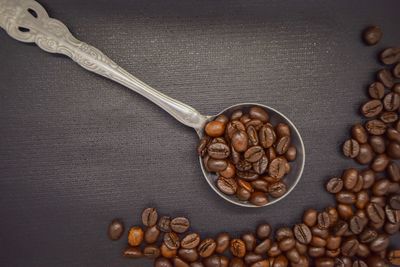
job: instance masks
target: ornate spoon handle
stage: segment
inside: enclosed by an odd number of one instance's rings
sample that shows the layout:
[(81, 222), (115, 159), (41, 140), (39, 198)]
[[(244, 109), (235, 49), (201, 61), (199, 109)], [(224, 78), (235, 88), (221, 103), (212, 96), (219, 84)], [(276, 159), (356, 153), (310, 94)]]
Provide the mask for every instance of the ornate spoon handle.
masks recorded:
[(80, 41), (75, 38), (64, 24), (58, 20), (49, 17), (46, 11), (38, 2), (31, 0), (0, 0), (0, 26), (5, 29), (8, 34), (15, 39), (24, 42), (31, 43), (35, 43), (42, 49), (48, 52), (63, 54), (69, 57), (78, 64), (84, 68), (119, 83), (140, 94), (159, 106), (185, 125), (195, 128), (198, 132), (202, 129), (207, 118), (191, 107), (161, 93), (135, 77), (126, 71), (95, 47)]

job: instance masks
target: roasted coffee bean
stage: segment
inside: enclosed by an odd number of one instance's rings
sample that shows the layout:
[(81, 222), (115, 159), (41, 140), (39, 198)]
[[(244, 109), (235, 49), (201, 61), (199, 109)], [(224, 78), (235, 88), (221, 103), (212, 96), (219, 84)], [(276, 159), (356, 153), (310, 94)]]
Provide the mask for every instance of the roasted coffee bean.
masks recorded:
[(170, 233), (165, 233), (164, 236), (163, 240), (166, 246), (170, 249), (175, 250), (179, 248), (180, 246), (180, 242), (179, 237), (176, 233), (172, 232), (168, 232)]
[(262, 206), (268, 203), (268, 199), (265, 193), (258, 191), (252, 193), (249, 201), (253, 204), (257, 206)]
[(362, 260), (358, 259), (354, 261), (352, 267), (368, 267), (368, 265)]
[(217, 186), (219, 190), (225, 194), (229, 195), (233, 195), (236, 193), (237, 189), (237, 184), (235, 179), (233, 178), (227, 178), (220, 176), (217, 180)]
[(223, 135), (225, 131), (225, 128), (226, 124), (220, 121), (210, 121), (212, 122), (208, 122), (205, 127), (205, 131), (208, 136), (214, 137), (218, 137)]
[(356, 201), (356, 195), (354, 193), (347, 191), (342, 191), (336, 194), (336, 198), (337, 202), (344, 204), (354, 204)]
[(236, 169), (234, 165), (230, 162), (229, 161), (227, 168), (224, 170), (219, 172), (220, 175), (226, 178), (232, 178), (234, 177), (236, 173)]
[(367, 164), (371, 162), (374, 156), (374, 153), (372, 148), (370, 144), (366, 143), (364, 144), (359, 145), (359, 152), (355, 159), (356, 159), (357, 162), (361, 164)]
[(255, 107), (257, 106), (250, 108), (249, 112), (249, 116), (253, 119), (256, 119), (262, 121), (264, 123), (268, 121), (269, 120), (269, 116), (267, 112), (262, 108), (260, 107)]
[(240, 239), (232, 239), (230, 243), (230, 250), (233, 256), (237, 257), (242, 258), (245, 256), (246, 252), (246, 247), (244, 242)]
[(330, 222), (330, 224), (331, 226), (335, 224), (336, 224), (336, 223), (339, 219), (339, 215), (337, 209), (334, 207), (330, 207), (332, 206), (328, 207), (324, 210), (329, 214)]
[(393, 123), (394, 122), (398, 120), (398, 118), (399, 118), (397, 113), (392, 111), (393, 112), (387, 111), (385, 112), (383, 112), (380, 116), (380, 120), (387, 124)]
[(230, 119), (233, 121), (235, 120), (239, 120), (243, 115), (243, 111), (241, 110), (235, 110), (231, 115)]
[(328, 213), (326, 212), (321, 212), (323, 213), (319, 213), (317, 217), (318, 227), (321, 229), (328, 229), (328, 228), (330, 225), (330, 217)]
[(190, 227), (190, 223), (188, 219), (184, 217), (177, 217), (173, 219), (170, 224), (172, 230), (177, 233), (182, 233), (186, 232), (189, 228)]
[(177, 267), (190, 267), (190, 265), (183, 260), (178, 257), (175, 257), (173, 260), (174, 266)]
[(138, 247), (134, 247), (128, 246), (123, 252), (123, 256), (129, 258), (139, 258), (143, 257), (143, 254), (140, 248)]
[(391, 250), (388, 254), (387, 259), (388, 257), (389, 262), (393, 265), (397, 265), (396, 266), (400, 265), (400, 250)]
[(158, 239), (160, 234), (160, 230), (158, 229), (156, 225), (154, 225), (154, 226), (147, 228), (144, 235), (145, 242), (149, 244), (155, 243)]
[(162, 232), (170, 232), (171, 230), (170, 224), (171, 220), (171, 218), (167, 216), (162, 216), (158, 222), (157, 227), (158, 225), (158, 229)]
[(313, 227), (315, 224), (316, 226), (318, 213), (316, 210), (312, 209), (309, 209), (305, 211), (303, 215), (303, 220), (304, 224), (305, 224), (309, 227)]
[(207, 238), (200, 242), (200, 243), (197, 249), (198, 252), (201, 257), (205, 258), (211, 256), (214, 252), (216, 248), (216, 243), (213, 239), (209, 238)]
[(276, 134), (272, 126), (266, 125), (265, 125), (261, 127), (259, 131), (259, 141), (261, 145), (265, 148), (269, 148), (270, 147), (275, 143), (276, 139)]
[(306, 255), (308, 247), (308, 246), (297, 241), (295, 247), (295, 249), (300, 253), (298, 254), (305, 255)]
[(212, 139), (210, 144), (209, 145), (217, 143), (227, 144), (226, 140), (222, 137), (216, 137), (218, 138), (214, 138)]
[(268, 192), (271, 196), (275, 198), (279, 198), (283, 196), (287, 191), (287, 187), (285, 183), (281, 182), (275, 182), (277, 183), (270, 184), (268, 187)]
[(229, 246), (230, 242), (230, 237), (228, 233), (221, 233), (217, 236), (216, 241), (216, 248), (215, 252), (221, 254), (225, 252)]
[(213, 172), (217, 172), (225, 170), (227, 168), (228, 164), (226, 160), (218, 159), (209, 158), (207, 162), (207, 166), (210, 171)]
[(381, 70), (377, 72), (377, 78), (385, 87), (390, 88), (394, 85), (394, 78), (389, 70), (385, 69), (381, 69)]
[(362, 192), (357, 193), (355, 206), (359, 209), (363, 210), (366, 206), (368, 203), (370, 199), (369, 200), (369, 195), (367, 191), (366, 190), (360, 191)]
[(308, 249), (308, 255), (311, 257), (316, 258), (321, 257), (325, 255), (325, 248), (321, 247), (314, 247), (310, 246)]
[(249, 252), (245, 254), (244, 260), (245, 264), (249, 266), (252, 265), (252, 264), (260, 261), (263, 260), (263, 257), (260, 255), (250, 252)]
[(276, 158), (277, 157), (276, 152), (274, 147), (270, 147), (265, 150), (267, 158), (268, 158), (269, 162), (270, 162)]
[(230, 261), (229, 266), (230, 267), (245, 267), (245, 263), (244, 263), (243, 259), (235, 257)]
[(395, 48), (391, 47), (384, 50), (380, 53), (380, 59), (384, 64), (389, 65), (399, 62), (400, 62), (400, 48)]
[(202, 156), (203, 158), (206, 155), (207, 151), (207, 147), (211, 140), (211, 138), (209, 136), (205, 135), (205, 136), (201, 138), (197, 147), (197, 151), (198, 155)]
[(296, 238), (299, 242), (304, 244), (308, 244), (311, 242), (312, 236), (311, 230), (309, 228), (306, 224), (297, 224), (296, 226), (295, 224), (293, 231)]
[(400, 195), (394, 195), (390, 197), (389, 202), (391, 208), (396, 210), (400, 210)]
[(257, 131), (263, 126), (263, 122), (257, 119), (251, 119), (250, 121), (246, 122), (245, 127), (247, 128), (251, 126), (253, 126)]
[(246, 201), (250, 199), (252, 192), (247, 190), (246, 189), (242, 187), (238, 187), (236, 195), (237, 196), (239, 200)]
[(367, 256), (371, 254), (371, 252), (368, 246), (364, 244), (360, 243), (358, 247), (358, 249), (356, 255), (357, 256), (362, 258), (366, 258)]
[(382, 207), (375, 203), (369, 203), (366, 209), (367, 210), (367, 214), (370, 219), (373, 223), (380, 223), (385, 220), (385, 215), (384, 211)]
[(217, 116), (214, 121), (218, 121), (224, 123), (226, 125), (229, 121), (229, 119), (226, 115), (222, 114), (218, 116)]
[(359, 178), (358, 176), (357, 182), (355, 186), (352, 190), (352, 191), (356, 193), (360, 192), (363, 188), (363, 185), (364, 183), (362, 178), (359, 174)]
[(289, 264), (287, 259), (284, 255), (281, 255), (277, 256), (274, 260), (272, 264), (270, 264), (270, 266), (275, 267), (285, 267), (289, 266)]
[(286, 159), (289, 161), (294, 161), (296, 158), (297, 154), (297, 150), (295, 146), (294, 145), (290, 145), (286, 153), (285, 154)]
[(298, 251), (294, 248), (286, 252), (286, 257), (292, 264), (294, 263), (298, 263), (300, 260), (300, 255)]
[(244, 124), (239, 121), (235, 120), (234, 120), (230, 122), (229, 122), (226, 127), (226, 137), (230, 138), (231, 140), (234, 134), (234, 133), (238, 131), (243, 132), (245, 131), (245, 127)]
[(246, 130), (246, 132), (248, 136), (249, 143), (251, 146), (255, 146), (259, 144), (258, 134), (257, 131), (254, 126), (249, 126)]
[(294, 236), (294, 234), (291, 228), (287, 227), (282, 227), (278, 229), (275, 234), (275, 237), (277, 241), (280, 241), (286, 238), (293, 238)]
[(276, 257), (282, 253), (282, 252), (279, 248), (279, 247), (277, 243), (273, 243), (267, 253), (268, 256), (271, 257)]
[(165, 258), (157, 258), (154, 263), (154, 266), (157, 267), (173, 267), (172, 263), (167, 259)]
[(231, 154), (230, 159), (231, 159), (233, 164), (238, 164), (240, 160), (240, 153), (236, 151), (232, 145), (231, 146)]
[(363, 189), (367, 189), (371, 187), (374, 184), (375, 180), (375, 174), (372, 170), (368, 169), (362, 171), (360, 176), (363, 180)]
[(399, 108), (400, 104), (400, 98), (399, 94), (391, 92), (386, 95), (383, 100), (383, 103), (385, 110), (390, 111), (395, 111)]
[(372, 99), (374, 100), (371, 100), (362, 105), (361, 109), (361, 113), (366, 117), (369, 118), (377, 116), (378, 114), (382, 112), (383, 108), (383, 105), (381, 101), (377, 99)]
[(382, 135), (385, 133), (387, 126), (382, 121), (377, 119), (373, 119), (373, 120), (368, 121), (365, 125), (367, 132), (373, 135)]
[(269, 162), (267, 157), (268, 156), (264, 155), (258, 161), (253, 163), (253, 170), (258, 174), (262, 174), (266, 172), (268, 165)]
[(392, 128), (389, 128), (386, 133), (389, 140), (399, 143), (400, 143), (400, 132), (399, 132), (396, 130)]
[(245, 131), (237, 131), (232, 134), (231, 142), (234, 149), (239, 152), (243, 152), (247, 150), (248, 148), (248, 137)]
[(388, 266), (385, 260), (380, 257), (381, 256), (376, 255), (372, 254), (374, 255), (369, 255), (366, 260), (367, 266), (380, 267), (388, 267)]
[(259, 175), (255, 172), (251, 170), (249, 171), (237, 171), (237, 175), (238, 177), (243, 179), (247, 181), (253, 181), (259, 178)]
[(366, 243), (370, 243), (378, 237), (378, 234), (376, 230), (369, 228), (363, 231), (359, 237), (360, 242), (365, 244)]
[(387, 234), (392, 235), (397, 234), (395, 233), (399, 232), (400, 228), (400, 223), (392, 224), (394, 223), (386, 222), (384, 226), (384, 230)]
[(310, 263), (307, 257), (305, 256), (300, 256), (300, 258), (298, 262), (297, 263), (291, 262), (291, 266), (294, 267), (306, 267), (310, 266)]
[(376, 99), (382, 99), (384, 97), (385, 89), (383, 84), (379, 82), (374, 82), (369, 86), (368, 91), (371, 98)]
[(386, 148), (385, 141), (382, 136), (372, 136), (369, 138), (369, 142), (374, 152), (378, 153), (379, 154), (384, 153)]
[(166, 258), (174, 258), (176, 256), (177, 252), (177, 250), (175, 249), (171, 249), (166, 246), (165, 243), (162, 243), (160, 247), (160, 251), (162, 256)]
[(285, 252), (286, 251), (290, 250), (290, 249), (294, 248), (296, 242), (294, 238), (284, 238), (283, 240), (279, 241), (278, 245), (280, 250)]
[(253, 146), (246, 150), (244, 154), (244, 159), (245, 157), (246, 161), (253, 163), (259, 161), (264, 154), (264, 151), (262, 147), (260, 146)]
[(143, 255), (146, 257), (151, 259), (156, 258), (160, 255), (160, 250), (157, 246), (151, 245), (147, 245), (143, 250)]
[(181, 243), (181, 247), (187, 249), (191, 249), (195, 248), (199, 245), (200, 241), (200, 238), (198, 234), (196, 233), (192, 233), (188, 234), (182, 239), (180, 243)]
[(389, 243), (389, 239), (387, 235), (385, 234), (379, 234), (377, 238), (370, 243), (369, 247), (371, 251), (376, 252), (380, 252), (384, 250), (388, 247)]
[(268, 170), (268, 174), (273, 177), (276, 178), (280, 179), (281, 178), (285, 175), (286, 170), (285, 169), (286, 159), (282, 158), (283, 157), (278, 157), (270, 162)]
[(395, 142), (390, 142), (387, 147), (387, 152), (388, 156), (389, 156), (394, 159), (400, 159), (400, 144)]
[(390, 182), (389, 187), (387, 193), (388, 194), (399, 193), (400, 191), (400, 184), (396, 182)]
[(131, 227), (128, 234), (128, 242), (130, 246), (138, 246), (142, 243), (144, 235), (144, 234), (143, 230), (139, 227)]
[(371, 196), (370, 201), (372, 203), (374, 203), (382, 207), (383, 208), (386, 204), (386, 198), (383, 196)]
[(192, 263), (191, 262), (190, 267), (205, 267), (203, 263), (198, 261)]
[(237, 170), (240, 171), (248, 171), (252, 169), (252, 165), (251, 163), (244, 160), (240, 160), (236, 165)]
[(280, 138), (284, 136), (290, 136), (291, 134), (291, 133), (290, 129), (288, 125), (283, 123), (278, 123), (276, 127), (275, 126), (275, 131), (277, 135), (278, 138)]
[(395, 67), (394, 67), (392, 72), (394, 77), (399, 78), (400, 78), (400, 63), (397, 63)]
[(346, 220), (352, 217), (354, 213), (351, 206), (350, 205), (342, 204), (338, 204), (337, 207), (338, 212), (340, 217), (345, 220)]
[(267, 260), (262, 260), (260, 261), (259, 261), (255, 263), (254, 263), (249, 267), (269, 267), (270, 265), (269, 261)]
[(327, 249), (331, 250), (335, 250), (339, 248), (340, 248), (342, 238), (339, 236), (329, 236), (326, 241), (326, 245)]
[(108, 228), (108, 237), (112, 240), (119, 240), (123, 234), (125, 229), (122, 220), (118, 219), (113, 219)]
[(362, 218), (358, 216), (353, 216), (350, 221), (350, 229), (353, 233), (357, 235), (361, 233), (364, 229), (364, 228), (368, 222), (368, 219), (366, 218)]
[(267, 181), (263, 179), (258, 179), (256, 180), (251, 182), (252, 187), (256, 190), (259, 191), (266, 193), (267, 193), (269, 189), (269, 185)]
[(386, 205), (385, 208), (385, 212), (387, 220), (391, 223), (395, 224), (400, 223), (400, 210), (397, 210), (393, 209), (388, 205)]
[(384, 171), (390, 162), (390, 161), (389, 157), (385, 154), (381, 154), (376, 156), (371, 165), (371, 169), (375, 171), (376, 172), (380, 172)]
[(388, 174), (390, 179), (394, 182), (399, 182), (400, 180), (400, 166), (395, 162), (391, 162), (388, 166), (386, 170)]
[(311, 240), (311, 241), (310, 245), (314, 247), (325, 247), (326, 245), (326, 240), (318, 236), (313, 236)]
[(204, 259), (203, 262), (205, 266), (206, 267), (221, 267), (221, 257), (218, 255), (212, 255), (209, 257)]
[(355, 255), (358, 249), (359, 243), (357, 239), (355, 238), (351, 238), (347, 240), (342, 244), (341, 249), (342, 255), (351, 257)]
[(210, 160), (210, 156), (206, 154), (203, 158), (202, 160), (204, 167), (207, 172), (211, 172), (211, 171), (208, 166), (208, 161)]
[(343, 257), (343, 256), (339, 258), (335, 258), (335, 265), (333, 266), (338, 267), (352, 267), (352, 260), (348, 257)]
[(343, 154), (347, 157), (354, 158), (358, 156), (360, 152), (360, 146), (358, 142), (356, 140), (352, 139), (348, 139), (343, 145), (342, 150), (343, 150)]
[(229, 265), (229, 258), (223, 255), (218, 256), (220, 257), (220, 264), (221, 266), (219, 267), (228, 267)]
[(260, 239), (264, 239), (268, 238), (271, 232), (271, 226), (269, 224), (266, 223), (258, 225), (256, 232), (258, 238)]
[(230, 156), (230, 151), (229, 147), (226, 144), (217, 142), (217, 143), (210, 144), (207, 149), (208, 155), (210, 155), (211, 158), (218, 159), (224, 159)]
[(255, 247), (254, 252), (257, 254), (263, 255), (264, 254), (269, 250), (272, 244), (272, 241), (268, 238), (264, 240)]
[(359, 178), (359, 174), (357, 170), (353, 168), (349, 168), (344, 171), (342, 176), (343, 182), (344, 187), (348, 190), (350, 190), (354, 188)]
[(141, 217), (142, 219), (142, 223), (146, 226), (151, 227), (155, 225), (156, 225), (158, 218), (158, 214), (155, 208), (145, 208), (147, 209), (143, 210)]
[(356, 140), (358, 143), (362, 144), (366, 143), (368, 139), (368, 135), (366, 131), (362, 125), (360, 124), (355, 124), (352, 128), (351, 133), (352, 131), (352, 138)]
[(286, 153), (290, 145), (290, 143), (291, 141), (289, 136), (284, 136), (280, 138), (279, 138), (276, 145), (276, 151), (278, 155), (282, 155)]
[(251, 182), (248, 182), (242, 179), (238, 179), (237, 182), (239, 187), (241, 187), (245, 189), (250, 192), (254, 192), (254, 190), (251, 184), (249, 183)]
[(388, 191), (390, 185), (390, 181), (387, 179), (381, 179), (377, 181), (376, 181), (372, 188), (372, 193), (376, 196), (381, 196), (385, 195)]
[(251, 233), (247, 233), (242, 235), (241, 239), (244, 241), (246, 248), (247, 251), (253, 251), (256, 245), (256, 237)]
[(349, 227), (348, 223), (346, 221), (340, 220), (334, 225), (334, 226), (332, 230), (334, 235), (337, 236), (342, 236), (348, 231)]
[(187, 262), (194, 262), (198, 260), (199, 256), (196, 249), (186, 249), (182, 248), (178, 250), (178, 254), (180, 258)]

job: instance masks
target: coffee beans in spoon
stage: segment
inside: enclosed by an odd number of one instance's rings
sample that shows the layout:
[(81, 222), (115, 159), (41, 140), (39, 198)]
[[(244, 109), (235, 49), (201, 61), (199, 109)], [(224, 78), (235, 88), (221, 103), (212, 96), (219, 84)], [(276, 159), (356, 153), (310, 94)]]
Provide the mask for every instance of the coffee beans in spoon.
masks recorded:
[[(257, 206), (267, 205), (269, 198), (279, 198), (287, 192), (287, 187), (284, 179), (291, 169), (290, 162), (296, 160), (297, 149), (291, 142), (291, 133), (288, 124), (280, 123), (274, 126), (269, 120), (269, 115), (266, 110), (257, 106), (253, 106), (248, 111), (240, 110), (233, 112), (229, 118), (225, 115), (221, 115), (206, 124), (204, 129), (205, 135), (200, 141), (196, 152), (202, 157), (206, 170), (217, 173), (218, 178), (215, 182), (218, 189), (226, 195), (236, 195), (241, 201), (248, 201)], [(356, 157), (358, 142), (354, 141), (355, 148), (351, 145), (346, 150)], [(250, 187), (242, 188), (239, 180), (247, 181)], [(375, 105), (371, 104), (367, 111), (377, 113)], [(244, 189), (250, 194), (243, 198)], [(383, 109), (383, 104), (379, 102)]]

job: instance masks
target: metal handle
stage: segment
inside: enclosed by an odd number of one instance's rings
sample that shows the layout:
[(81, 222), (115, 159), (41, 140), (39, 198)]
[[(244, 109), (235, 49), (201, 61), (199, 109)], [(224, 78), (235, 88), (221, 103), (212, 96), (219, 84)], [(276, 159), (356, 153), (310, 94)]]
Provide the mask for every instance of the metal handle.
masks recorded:
[(207, 118), (191, 107), (159, 92), (150, 86), (135, 77), (119, 66), (108, 57), (96, 48), (75, 38), (64, 24), (58, 20), (49, 17), (46, 11), (38, 2), (31, 0), (0, 0), (0, 26), (5, 29), (8, 34), (15, 39), (24, 42), (31, 43), (35, 43), (42, 49), (48, 52), (63, 54), (69, 57), (79, 65), (88, 70), (103, 76), (119, 83), (140, 94), (159, 106), (183, 124), (195, 128), (198, 133), (205, 124)]

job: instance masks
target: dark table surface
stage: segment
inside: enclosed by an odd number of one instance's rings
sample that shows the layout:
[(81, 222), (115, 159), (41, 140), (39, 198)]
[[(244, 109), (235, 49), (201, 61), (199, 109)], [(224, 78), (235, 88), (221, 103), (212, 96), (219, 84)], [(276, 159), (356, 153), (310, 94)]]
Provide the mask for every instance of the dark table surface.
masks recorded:
[[(306, 150), (306, 165), (302, 180), (294, 191), (284, 200), (270, 207), (255, 209), (237, 207), (223, 200), (211, 190), (202, 175), (195, 152), (198, 139), (194, 131), (182, 125), (150, 102), (119, 85), (85, 71), (67, 58), (46, 53), (34, 46), (19, 43), (0, 30), (0, 266), (152, 266), (150, 261), (122, 259), (121, 252), (127, 241), (110, 242), (106, 234), (107, 225), (113, 217), (122, 217), (128, 226), (139, 223), (141, 208), (154, 205), (164, 214), (189, 216), (194, 230), (209, 236), (224, 230), (237, 234), (253, 229), (260, 221), (269, 221), (274, 227), (296, 223), (306, 208), (313, 207), (321, 209), (333, 203), (333, 198), (324, 191), (323, 185), (328, 178), (355, 164), (341, 155), (339, 147), (348, 135), (349, 126), (361, 120), (357, 111), (360, 104), (367, 99), (365, 86), (373, 80), (373, 74), (380, 66), (376, 59), (377, 52), (388, 46), (400, 44), (400, 1), (200, 1), (52, 0), (40, 1), (52, 16), (66, 23), (76, 36), (102, 50), (127, 70), (161, 91), (194, 107), (205, 114), (214, 114), (226, 107), (239, 102), (259, 102), (280, 110), (297, 125), (304, 139)], [(385, 32), (382, 42), (374, 47), (366, 47), (360, 40), (360, 31), (369, 24), (379, 24)], [(391, 239), (399, 244), (399, 237)]]

